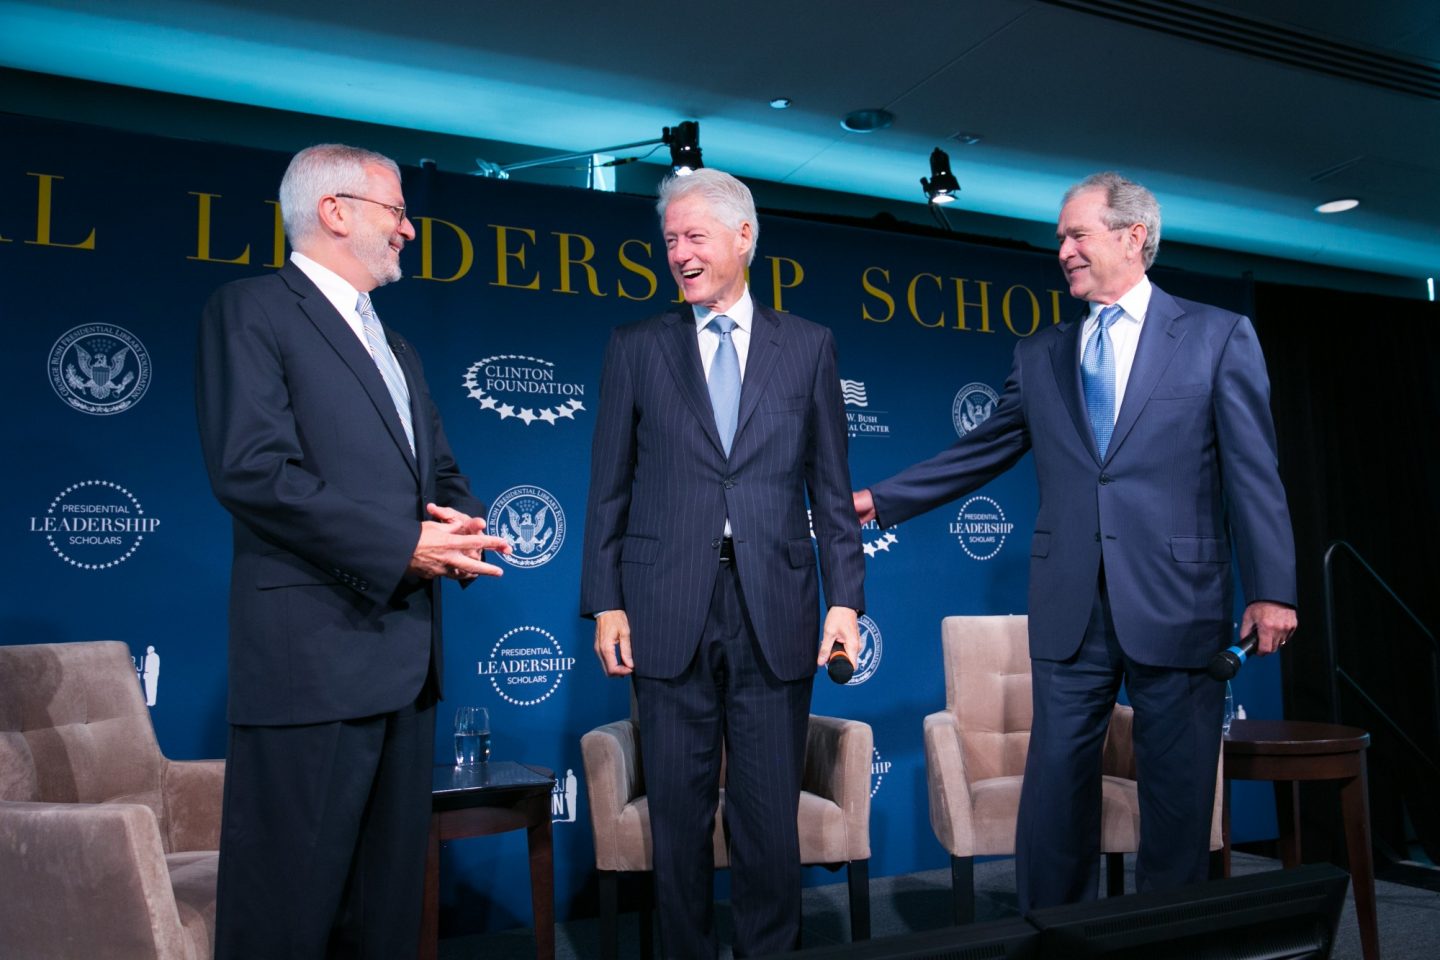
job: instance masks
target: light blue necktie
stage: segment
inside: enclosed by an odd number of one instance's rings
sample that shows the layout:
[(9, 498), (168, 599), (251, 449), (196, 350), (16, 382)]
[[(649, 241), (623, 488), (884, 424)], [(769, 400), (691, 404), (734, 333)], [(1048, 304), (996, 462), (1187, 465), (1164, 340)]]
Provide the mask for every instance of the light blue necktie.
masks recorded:
[(1114, 347), (1108, 329), (1124, 311), (1119, 304), (1111, 304), (1100, 311), (1096, 328), (1084, 349), (1081, 365), (1083, 388), (1090, 421), (1100, 457), (1104, 458), (1114, 428), (1116, 387)]
[(712, 406), (724, 452), (729, 455), (737, 426), (741, 381), (738, 356), (731, 334), (735, 320), (725, 315), (716, 315), (706, 326), (718, 334), (719, 342), (711, 363), (708, 385)]
[(361, 292), (355, 309), (361, 318), (366, 342), (394, 404), (411, 449), (412, 456), (415, 452), (414, 433), (410, 408), (410, 398), (405, 377), (384, 335), (383, 330), (367, 293)]

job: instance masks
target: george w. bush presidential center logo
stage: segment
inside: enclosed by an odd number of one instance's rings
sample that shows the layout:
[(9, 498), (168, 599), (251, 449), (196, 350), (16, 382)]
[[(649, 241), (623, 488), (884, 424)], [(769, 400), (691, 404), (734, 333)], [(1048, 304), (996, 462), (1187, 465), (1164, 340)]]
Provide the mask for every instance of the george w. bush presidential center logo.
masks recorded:
[(547, 491), (536, 486), (523, 485), (507, 489), (493, 501), (486, 519), (486, 531), (506, 540), (511, 547), (511, 553), (498, 555), (503, 562), (515, 567), (530, 568), (544, 565), (557, 554), (564, 541), (566, 529), (565, 515), (558, 501)]
[(91, 415), (108, 415), (124, 412), (140, 401), (149, 387), (151, 375), (151, 361), (143, 343), (126, 329), (110, 324), (96, 323), (77, 326), (64, 333), (53, 345), (48, 360), (49, 380), (57, 395), (72, 409)]
[(481, 409), (495, 412), (502, 420), (515, 419), (529, 426), (538, 420), (553, 426), (561, 419), (574, 421), (576, 413), (584, 410), (585, 383), (569, 382), (558, 377), (554, 363), (541, 358), (512, 354), (485, 357), (468, 366), (463, 382), (468, 396), (478, 402)]

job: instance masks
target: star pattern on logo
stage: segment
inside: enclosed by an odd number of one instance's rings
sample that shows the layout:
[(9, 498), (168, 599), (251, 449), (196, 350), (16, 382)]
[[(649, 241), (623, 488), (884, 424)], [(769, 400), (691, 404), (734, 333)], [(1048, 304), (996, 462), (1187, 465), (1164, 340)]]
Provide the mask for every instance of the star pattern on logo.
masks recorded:
[(864, 543), (863, 549), (867, 557), (874, 558), (877, 553), (881, 551), (888, 552), (891, 546), (898, 543), (898, 537), (893, 531), (886, 531), (876, 540)]
[(575, 420), (575, 414), (586, 409), (582, 401), (572, 398), (552, 407), (517, 407), (510, 403), (503, 403), (497, 398), (491, 395), (480, 385), (479, 374), (484, 366), (493, 362), (503, 360), (528, 362), (552, 369), (554, 364), (541, 358), (519, 355), (499, 355), (481, 359), (468, 367), (462, 382), (469, 397), (477, 401), (481, 409), (495, 411), (501, 420), (516, 419), (528, 426), (538, 420), (553, 426), (561, 419)]

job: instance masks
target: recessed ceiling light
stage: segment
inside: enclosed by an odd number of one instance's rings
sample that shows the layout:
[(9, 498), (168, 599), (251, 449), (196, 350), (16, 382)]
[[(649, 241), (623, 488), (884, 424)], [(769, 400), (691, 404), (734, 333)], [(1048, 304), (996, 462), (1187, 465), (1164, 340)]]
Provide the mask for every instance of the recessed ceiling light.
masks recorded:
[(895, 115), (889, 111), (882, 108), (871, 108), (852, 111), (842, 119), (841, 126), (849, 132), (866, 133), (890, 127), (894, 123)]
[(791, 98), (787, 97), (777, 97), (769, 100), (769, 104), (773, 109), (782, 110), (789, 108), (792, 104)]
[(969, 146), (978, 144), (982, 141), (983, 136), (977, 133), (965, 132), (959, 132), (951, 136), (952, 140), (960, 144)]
[(1315, 207), (1315, 211), (1322, 214), (1329, 214), (1342, 212), (1351, 210), (1359, 206), (1360, 200), (1353, 198), (1343, 198), (1334, 200), (1319, 204)]

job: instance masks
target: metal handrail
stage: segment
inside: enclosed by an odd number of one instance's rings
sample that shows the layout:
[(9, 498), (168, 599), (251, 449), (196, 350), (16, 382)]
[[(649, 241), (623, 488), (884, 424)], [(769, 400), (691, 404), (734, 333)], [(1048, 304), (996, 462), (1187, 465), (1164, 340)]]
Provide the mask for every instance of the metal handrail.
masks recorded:
[[(1327, 547), (1323, 560), (1324, 595), (1328, 652), (1333, 669), (1331, 703), (1332, 720), (1338, 724), (1340, 706), (1338, 681), (1342, 679), (1359, 694), (1380, 719), (1409, 747), (1411, 751), (1433, 769), (1440, 771), (1440, 765), (1412, 740), (1402, 727), (1386, 712), (1340, 664), (1335, 620), (1332, 560), (1337, 548), (1343, 548), (1361, 567), (1392, 599), (1436, 650), (1440, 652), (1440, 643), (1435, 636), (1353, 546), (1345, 541), (1336, 539)], [(1431, 678), (1437, 689), (1440, 689), (1440, 674)], [(1436, 658), (1432, 653), (1431, 672), (1436, 674)]]

